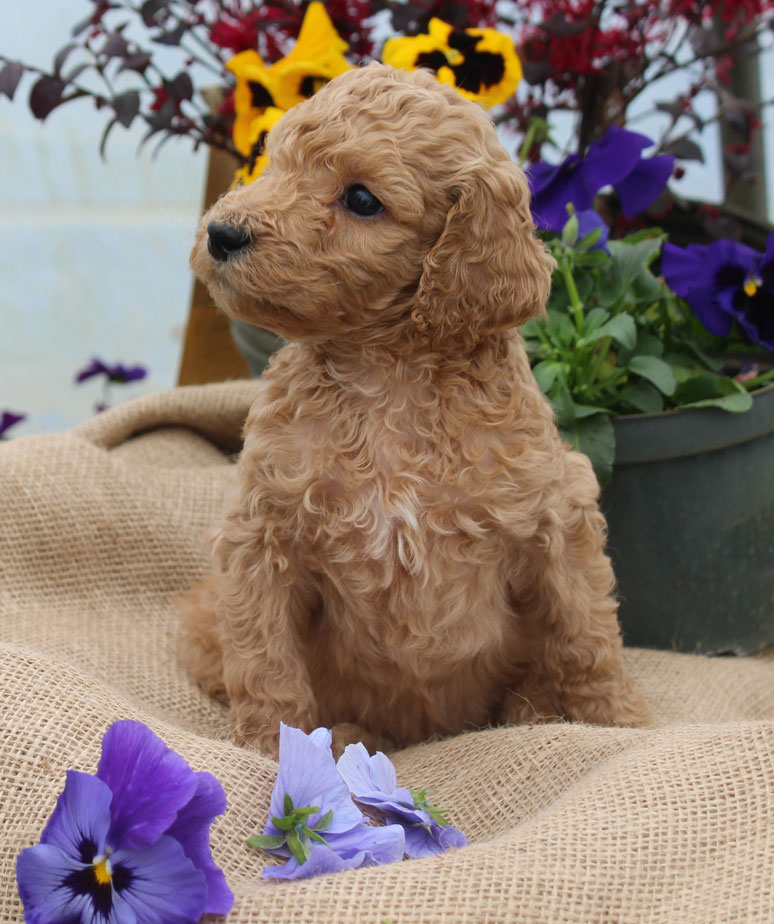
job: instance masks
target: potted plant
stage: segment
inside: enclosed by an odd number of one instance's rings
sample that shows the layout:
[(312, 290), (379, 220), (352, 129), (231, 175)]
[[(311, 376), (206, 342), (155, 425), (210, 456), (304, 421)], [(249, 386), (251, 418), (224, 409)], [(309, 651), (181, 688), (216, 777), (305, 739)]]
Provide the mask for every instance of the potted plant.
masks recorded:
[[(566, 441), (590, 455), (601, 483), (621, 592), (623, 632), (630, 643), (701, 651), (752, 650), (774, 640), (769, 607), (774, 594), (774, 475), (764, 456), (774, 448), (774, 382), (770, 366), (774, 344), (774, 248), (765, 223), (741, 212), (682, 201), (667, 185), (688, 160), (701, 158), (700, 136), (708, 121), (697, 104), (703, 93), (717, 98), (714, 120), (722, 124), (727, 191), (749, 190), (760, 155), (760, 102), (740, 94), (739, 70), (772, 20), (771, 0), (545, 0), (539, 6), (516, 0), (507, 9), (493, 0), (435, 0), (330, 0), (325, 5), (297, 0), (89, 0), (91, 7), (47, 72), (0, 55), (0, 93), (12, 98), (25, 75), (32, 81), (29, 106), (41, 120), (65, 103), (88, 98), (107, 117), (101, 149), (113, 131), (144, 120), (146, 143), (185, 139), (232, 159), (238, 182), (251, 182), (265, 166), (264, 140), (285, 110), (345, 69), (380, 54), (378, 35), (391, 37), (381, 50), (382, 59), (403, 67), (425, 66), (470, 98), (491, 106), (503, 132), (514, 135), (533, 188), (533, 215), (558, 262), (547, 320), (528, 323), (523, 332), (537, 380), (552, 402)], [(681, 90), (655, 104), (664, 119), (658, 139), (632, 132), (626, 121), (646, 86), (680, 73)], [(274, 343), (239, 324), (235, 335), (256, 374)], [(559, 110), (575, 118), (570, 153), (555, 150), (551, 126)], [(153, 50), (160, 45), (179, 50), (179, 70), (162, 71)]]

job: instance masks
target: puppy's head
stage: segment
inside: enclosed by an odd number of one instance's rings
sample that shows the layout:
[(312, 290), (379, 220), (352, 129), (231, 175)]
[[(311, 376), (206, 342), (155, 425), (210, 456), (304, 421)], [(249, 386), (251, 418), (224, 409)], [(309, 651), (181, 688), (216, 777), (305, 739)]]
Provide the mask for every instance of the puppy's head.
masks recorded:
[(266, 327), (291, 340), (357, 340), (362, 342), (415, 337), (441, 345), (447, 339), (477, 341), (489, 332), (518, 324), (541, 311), (548, 295), (552, 262), (534, 236), (526, 180), (500, 145), (488, 115), (422, 70), (411, 74), (374, 64), (342, 75), (284, 116), (268, 138), (269, 167), (254, 183), (226, 194), (204, 217), (191, 257), (192, 269), (205, 281), (218, 305), (230, 315)]

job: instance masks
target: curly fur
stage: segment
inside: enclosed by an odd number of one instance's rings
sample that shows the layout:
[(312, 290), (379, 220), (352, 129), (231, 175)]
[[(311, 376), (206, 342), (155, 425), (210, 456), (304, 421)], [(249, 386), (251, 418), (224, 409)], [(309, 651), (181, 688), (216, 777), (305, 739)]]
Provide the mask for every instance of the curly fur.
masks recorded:
[[(269, 137), (270, 167), (254, 184), (225, 195), (205, 217), (192, 253), (192, 265), (227, 314), (267, 327), (291, 341), (273, 359), (247, 420), (235, 494), (214, 543), (214, 576), (190, 596), (183, 610), (185, 656), (204, 689), (228, 699), (236, 740), (275, 752), (280, 720), (307, 729), (333, 726), (337, 748), (354, 739), (387, 749), (490, 724), (563, 718), (603, 724), (642, 725), (648, 716), (624, 669), (597, 483), (587, 459), (563, 447), (548, 404), (533, 379), (516, 326), (544, 310), (553, 262), (534, 235), (526, 179), (504, 151), (486, 113), (422, 71), (411, 75), (373, 64), (343, 75), (286, 115)], [(249, 232), (250, 245), (223, 263), (208, 254), (206, 228), (212, 220)], [(364, 185), (386, 205), (383, 213), (365, 219), (344, 208), (342, 196), (354, 184)]]

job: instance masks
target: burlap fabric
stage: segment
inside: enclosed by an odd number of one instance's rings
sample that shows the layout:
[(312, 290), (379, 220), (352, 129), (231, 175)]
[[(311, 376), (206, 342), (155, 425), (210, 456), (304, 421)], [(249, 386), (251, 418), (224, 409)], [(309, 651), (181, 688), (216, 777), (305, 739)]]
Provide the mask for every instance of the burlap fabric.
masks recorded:
[(413, 748), (394, 756), (402, 785), (436, 788), (434, 799), (469, 836), (473, 846), (441, 856), (290, 883), (261, 881), (262, 854), (243, 843), (265, 823), (276, 764), (229, 742), (224, 709), (201, 694), (177, 663), (171, 598), (207, 568), (206, 537), (217, 520), (254, 383), (183, 388), (121, 406), (63, 435), (22, 438), (0, 446), (0, 649), (2, 653), (2, 765), (0, 769), (0, 922), (22, 922), (14, 877), (15, 854), (37, 840), (70, 768), (95, 772), (103, 730), (115, 719), (131, 716), (147, 723), (196, 768), (216, 773), (227, 791), (230, 810), (213, 825), (212, 848), (237, 897), (230, 922), (362, 922), (368, 924), (631, 922), (774, 922), (774, 656), (743, 660), (713, 660), (668, 653), (629, 651), (629, 664), (657, 719), (656, 728), (623, 730), (567, 725), (494, 729)]

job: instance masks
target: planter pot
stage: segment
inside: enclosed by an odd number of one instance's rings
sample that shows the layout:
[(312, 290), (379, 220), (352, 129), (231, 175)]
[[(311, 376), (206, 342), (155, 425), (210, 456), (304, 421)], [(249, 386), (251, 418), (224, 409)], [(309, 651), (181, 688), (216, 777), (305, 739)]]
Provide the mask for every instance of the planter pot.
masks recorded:
[(774, 385), (756, 392), (751, 410), (740, 415), (709, 408), (622, 417), (614, 420), (617, 445), (614, 473), (601, 498), (609, 527), (609, 549), (619, 584), (620, 618), (625, 641), (630, 645), (703, 653), (752, 653), (774, 642)]

